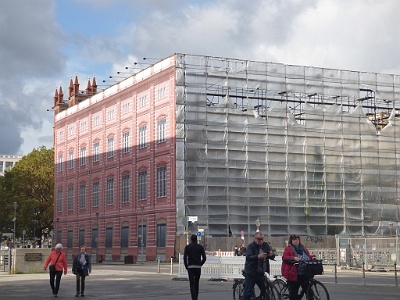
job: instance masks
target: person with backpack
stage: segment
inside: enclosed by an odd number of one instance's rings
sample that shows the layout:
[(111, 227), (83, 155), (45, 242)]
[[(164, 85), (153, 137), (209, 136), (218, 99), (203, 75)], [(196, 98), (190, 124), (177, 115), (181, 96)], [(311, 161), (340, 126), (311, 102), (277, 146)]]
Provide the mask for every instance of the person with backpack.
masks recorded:
[(85, 279), (91, 272), (91, 261), (90, 257), (86, 252), (86, 246), (82, 245), (80, 248), (80, 253), (76, 255), (73, 261), (72, 272), (72, 273), (76, 275), (76, 293), (75, 297), (79, 297), (79, 296), (83, 297), (86, 295), (84, 294), (85, 288)]
[(286, 278), (288, 284), (289, 292), (289, 300), (297, 300), (301, 299), (304, 293), (298, 296), (299, 287), (301, 286), (303, 291), (307, 291), (308, 282), (308, 278), (305, 274), (304, 270), (306, 265), (300, 263), (316, 258), (310, 254), (309, 250), (301, 244), (300, 236), (292, 234), (289, 238), (288, 244), (284, 250), (282, 257), (282, 265), (281, 270), (282, 276)]
[(50, 254), (47, 259), (44, 266), (45, 271), (49, 266), (50, 284), (53, 295), (57, 298), (60, 285), (60, 283), (63, 271), (64, 269), (64, 275), (68, 274), (67, 273), (67, 263), (66, 254), (62, 250), (62, 244), (58, 243), (55, 248)]

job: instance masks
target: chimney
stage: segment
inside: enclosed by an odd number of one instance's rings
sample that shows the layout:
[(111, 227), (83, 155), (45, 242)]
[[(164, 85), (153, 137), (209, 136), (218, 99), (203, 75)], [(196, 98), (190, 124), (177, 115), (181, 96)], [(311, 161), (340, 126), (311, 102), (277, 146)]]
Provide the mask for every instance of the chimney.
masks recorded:
[(90, 78), (88, 78), (87, 88), (86, 89), (86, 93), (87, 95), (91, 95), (92, 94), (92, 90), (90, 80)]
[(77, 75), (75, 76), (74, 89), (74, 95), (79, 95), (79, 84)]
[(71, 97), (73, 95), (74, 87), (72, 77), (70, 78), (69, 91), (69, 95), (67, 96)]
[(95, 94), (97, 93), (97, 84), (95, 78), (96, 77), (93, 77), (92, 84), (92, 93)]
[(56, 107), (58, 103), (58, 99), (59, 97), (57, 88), (56, 87), (54, 98), (54, 107)]
[(62, 90), (62, 86), (60, 86), (58, 96), (58, 104), (63, 104), (64, 102), (63, 97), (64, 95)]

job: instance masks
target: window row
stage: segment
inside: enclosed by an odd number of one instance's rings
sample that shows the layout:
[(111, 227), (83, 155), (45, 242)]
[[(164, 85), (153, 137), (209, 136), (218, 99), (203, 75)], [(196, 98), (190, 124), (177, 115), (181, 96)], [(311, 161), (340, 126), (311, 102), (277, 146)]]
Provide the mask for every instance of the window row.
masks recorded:
[[(90, 196), (89, 193), (87, 183), (80, 183), (76, 191), (76, 187), (73, 185), (68, 186), (67, 191), (67, 211), (74, 210), (75, 206), (80, 209), (86, 209), (89, 196), (90, 198), (92, 207), (100, 207), (103, 194), (105, 205), (113, 205), (116, 197), (116, 189), (115, 191), (116, 184), (113, 176), (105, 179), (104, 190), (103, 192), (101, 188), (101, 182), (96, 180), (92, 182), (91, 187)], [(156, 181), (155, 192), (157, 198), (167, 197), (167, 166), (161, 166), (156, 168)], [(120, 199), (121, 203), (126, 203), (131, 201), (131, 186), (132, 186), (130, 174), (125, 174), (121, 176), (120, 193)], [(138, 171), (137, 194), (137, 200), (147, 200), (148, 178), (147, 180), (148, 175), (146, 170)], [(61, 213), (63, 206), (63, 201), (64, 193), (63, 189), (57, 189), (57, 211)], [(77, 192), (78, 201), (75, 203), (76, 192)]]
[[(157, 143), (162, 143), (166, 142), (166, 119), (162, 119), (157, 122)], [(121, 150), (123, 154), (131, 152), (130, 139), (130, 131), (125, 131), (122, 133), (121, 146)], [(139, 148), (142, 149), (147, 147), (147, 126), (142, 124), (139, 128), (139, 135), (138, 140)], [(115, 154), (115, 137), (112, 135), (107, 138), (106, 143), (106, 152), (107, 158), (112, 158)], [(87, 158), (89, 154), (86, 145), (82, 145), (79, 150), (79, 166), (83, 166), (87, 164)], [(93, 162), (99, 162), (100, 158), (101, 148), (100, 141), (94, 141), (92, 149), (92, 156)], [(71, 148), (68, 153), (68, 169), (74, 169), (75, 150)], [(58, 156), (57, 171), (62, 172), (63, 170), (63, 153), (59, 153)]]
[[(141, 224), (138, 226), (137, 235), (133, 237), (130, 232), (130, 227), (127, 225), (123, 225), (121, 228), (121, 234), (119, 244), (113, 238), (113, 227), (108, 226), (106, 227), (104, 244), (106, 248), (112, 248), (118, 246), (125, 248), (129, 247), (130, 240), (137, 238), (137, 247), (146, 247), (147, 241), (147, 227), (145, 224)], [(74, 233), (72, 229), (68, 229), (67, 234), (67, 248), (80, 247), (80, 245), (88, 245), (86, 238), (86, 229), (79, 229), (78, 239), (77, 243), (74, 243)], [(156, 233), (156, 247), (166, 247), (166, 224), (157, 224)], [(92, 228), (91, 235), (90, 244), (92, 248), (97, 249), (98, 247), (98, 228)], [(62, 230), (57, 230), (57, 241), (62, 241)]]

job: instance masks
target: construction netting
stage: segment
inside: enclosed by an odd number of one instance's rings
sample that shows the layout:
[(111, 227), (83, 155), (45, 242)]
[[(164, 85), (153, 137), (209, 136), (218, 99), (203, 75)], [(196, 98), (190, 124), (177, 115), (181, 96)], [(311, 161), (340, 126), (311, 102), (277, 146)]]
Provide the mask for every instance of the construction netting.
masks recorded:
[(252, 234), (256, 229), (256, 219), (260, 221), (259, 227), (267, 235), (284, 235), (295, 233), (303, 235), (373, 235), (388, 232), (390, 225), (396, 229), (399, 221), (399, 202), (400, 132), (398, 116), (400, 89), (400, 76), (339, 70), (222, 58), (177, 54), (176, 59), (176, 73), (177, 203), (178, 230), (181, 235), (184, 230), (184, 216), (197, 216), (197, 228), (205, 228), (205, 234), (213, 236)]

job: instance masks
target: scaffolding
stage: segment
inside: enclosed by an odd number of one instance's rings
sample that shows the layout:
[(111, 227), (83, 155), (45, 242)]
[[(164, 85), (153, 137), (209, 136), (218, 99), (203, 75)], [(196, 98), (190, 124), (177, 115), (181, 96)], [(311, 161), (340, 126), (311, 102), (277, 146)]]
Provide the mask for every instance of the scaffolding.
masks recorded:
[[(399, 144), (400, 76), (340, 70), (223, 58), (176, 54), (177, 208), (178, 225), (185, 216), (198, 216), (197, 226), (205, 229), (205, 235), (226, 236), (230, 231), (237, 237), (242, 230), (248, 236), (255, 231), (255, 219), (260, 218), (262, 231), (270, 235), (286, 235), (292, 233), (307, 235), (374, 235), (387, 232), (390, 224), (399, 225), (399, 184), (400, 148)], [(186, 230), (180, 225), (178, 235)]]

